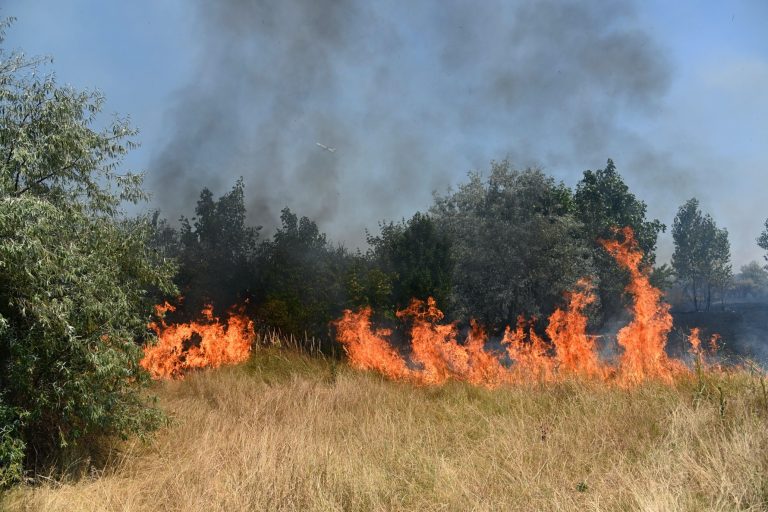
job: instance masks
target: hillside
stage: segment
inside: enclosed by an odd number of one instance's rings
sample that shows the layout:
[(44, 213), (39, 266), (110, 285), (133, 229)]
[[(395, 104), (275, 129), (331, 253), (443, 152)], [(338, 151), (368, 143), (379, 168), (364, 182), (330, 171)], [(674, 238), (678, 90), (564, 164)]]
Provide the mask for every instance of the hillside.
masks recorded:
[(160, 511), (261, 510), (765, 510), (768, 505), (768, 395), (758, 379), (745, 373), (691, 377), (671, 386), (648, 383), (627, 391), (606, 384), (569, 382), (528, 387), (504, 387), (492, 391), (455, 382), (433, 388), (388, 381), (376, 374), (354, 371), (345, 364), (272, 349), (260, 349), (243, 365), (193, 373), (182, 381), (157, 381), (154, 388), (172, 421), (148, 442), (134, 441), (116, 446), (105, 464), (81, 479), (14, 488), (1, 503), (10, 511), (40, 510), (55, 511), (155, 510)]

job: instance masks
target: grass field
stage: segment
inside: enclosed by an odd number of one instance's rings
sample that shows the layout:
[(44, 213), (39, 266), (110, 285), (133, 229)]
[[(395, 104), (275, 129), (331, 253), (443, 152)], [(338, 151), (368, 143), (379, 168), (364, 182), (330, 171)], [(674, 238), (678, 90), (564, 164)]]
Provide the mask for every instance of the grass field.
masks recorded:
[(78, 480), (46, 482), (12, 489), (1, 502), (8, 511), (68, 511), (407, 510), (644, 510), (649, 511), (768, 510), (768, 395), (759, 378), (745, 373), (689, 378), (672, 387), (651, 383), (627, 392), (602, 384), (572, 382), (528, 388), (518, 387), (490, 391), (456, 383), (436, 388), (420, 388), (353, 371), (345, 365), (273, 349), (259, 350), (245, 365), (197, 373), (180, 382), (157, 382), (155, 390), (172, 421), (148, 442), (133, 442), (115, 447), (110, 464)]

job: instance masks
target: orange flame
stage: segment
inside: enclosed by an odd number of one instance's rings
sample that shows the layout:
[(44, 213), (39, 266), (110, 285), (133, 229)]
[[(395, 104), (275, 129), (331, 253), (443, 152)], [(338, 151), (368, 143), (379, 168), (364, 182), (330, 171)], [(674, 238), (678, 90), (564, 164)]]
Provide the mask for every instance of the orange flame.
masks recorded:
[[(696, 362), (697, 367), (708, 369), (719, 368), (719, 365), (709, 362), (705, 349), (702, 346), (699, 328), (692, 328), (690, 333), (688, 336), (688, 341), (691, 346), (689, 351), (694, 358)], [(712, 334), (708, 344), (708, 351), (710, 356), (714, 356), (717, 351), (720, 338), (720, 334)]]
[(485, 351), (484, 347), (487, 337), (482, 327), (473, 321), (465, 344), (461, 345), (457, 343), (457, 330), (455, 324), (441, 325), (437, 324), (443, 317), (443, 313), (438, 309), (434, 300), (430, 297), (426, 302), (413, 300), (407, 309), (397, 312), (397, 317), (409, 319), (413, 322), (410, 330), (411, 344), (411, 359), (420, 368), (412, 372), (411, 379), (422, 384), (440, 384), (449, 379), (464, 381), (489, 387), (495, 387), (502, 383), (504, 373), (504, 369), (497, 357)]
[(386, 339), (391, 331), (385, 329), (371, 330), (371, 324), (370, 319), (372, 312), (371, 308), (363, 308), (359, 312), (345, 311), (341, 319), (337, 322), (339, 341), (343, 344), (352, 366), (361, 370), (375, 370), (392, 379), (402, 379), (409, 378), (411, 373), (404, 361), (389, 344)]
[(502, 363), (500, 355), (485, 350), (487, 336), (483, 328), (472, 320), (469, 333), (463, 343), (458, 343), (456, 324), (439, 324), (444, 316), (431, 297), (426, 301), (413, 300), (407, 308), (397, 312), (397, 317), (411, 323), (410, 332), (411, 343), (410, 364), (388, 343), (389, 330), (372, 330), (370, 307), (354, 312), (347, 310), (336, 324), (338, 340), (342, 343), (352, 367), (377, 371), (388, 377), (426, 385), (439, 385), (450, 379), (493, 388), (505, 383), (550, 382), (572, 377), (611, 380), (624, 387), (636, 385), (650, 378), (670, 383), (674, 377), (688, 371), (683, 364), (668, 357), (665, 351), (667, 337), (673, 325), (668, 305), (662, 302), (662, 292), (651, 285), (646, 270), (641, 269), (642, 254), (630, 228), (623, 228), (623, 241), (600, 241), (603, 246), (631, 276), (627, 290), (632, 296), (632, 321), (618, 332), (617, 341), (623, 350), (616, 368), (600, 360), (594, 337), (587, 334), (586, 308), (595, 301), (592, 284), (586, 279), (579, 280), (575, 290), (567, 294), (568, 308), (556, 310), (550, 317), (546, 331), (551, 345), (534, 331), (533, 322), (520, 317), (514, 330), (507, 326), (501, 341), (511, 364)]
[(534, 321), (528, 322), (521, 316), (514, 331), (507, 327), (501, 343), (506, 346), (507, 353), (513, 364), (509, 371), (508, 381), (516, 382), (537, 381), (549, 381), (553, 379), (554, 361), (549, 355), (550, 348), (544, 339), (537, 335), (534, 329)]
[(208, 367), (216, 368), (222, 365), (243, 362), (248, 358), (255, 335), (253, 322), (239, 312), (231, 312), (225, 324), (213, 315), (212, 305), (207, 305), (202, 309), (200, 321), (168, 325), (163, 317), (167, 311), (175, 312), (175, 307), (166, 302), (155, 307), (159, 321), (150, 323), (148, 327), (156, 332), (158, 340), (156, 344), (144, 346), (144, 356), (139, 363), (156, 379), (181, 379), (188, 369)]
[(689, 352), (697, 359), (701, 358), (702, 354), (700, 334), (700, 328), (692, 328), (690, 333), (688, 337), (688, 340), (691, 346)]
[(594, 302), (596, 298), (592, 292), (593, 286), (589, 280), (582, 279), (577, 282), (578, 291), (571, 292), (567, 311), (558, 309), (550, 317), (546, 333), (552, 341), (556, 351), (559, 372), (578, 374), (588, 377), (603, 377), (606, 373), (606, 369), (601, 362), (596, 349), (594, 337), (590, 336), (586, 333), (588, 320), (584, 312), (585, 308)]
[(621, 231), (624, 239), (623, 243), (616, 240), (601, 241), (602, 245), (616, 260), (624, 268), (629, 271), (631, 277), (627, 290), (632, 296), (632, 306), (633, 320), (618, 332), (617, 339), (618, 343), (624, 350), (620, 360), (619, 382), (624, 385), (634, 385), (648, 378), (656, 378), (670, 383), (675, 372), (681, 369), (680, 364), (669, 359), (665, 350), (668, 335), (672, 328), (673, 320), (669, 312), (670, 306), (662, 301), (662, 292), (650, 284), (648, 273), (640, 268), (643, 254), (639, 248), (631, 228), (626, 227)]

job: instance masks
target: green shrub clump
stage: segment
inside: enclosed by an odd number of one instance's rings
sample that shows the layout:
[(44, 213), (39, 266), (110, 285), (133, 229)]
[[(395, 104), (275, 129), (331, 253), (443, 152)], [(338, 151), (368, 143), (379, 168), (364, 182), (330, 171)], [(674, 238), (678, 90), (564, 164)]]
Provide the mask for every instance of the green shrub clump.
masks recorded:
[[(139, 366), (140, 342), (146, 338), (153, 293), (172, 293), (174, 265), (147, 247), (151, 227), (148, 218), (128, 218), (119, 210), (122, 202), (143, 200), (140, 175), (116, 172), (122, 157), (134, 145), (128, 138), (137, 133), (119, 118), (98, 132), (92, 128), (103, 103), (100, 95), (57, 86), (52, 75), (44, 76), (37, 72), (41, 59), (28, 60), (22, 54), (0, 50), (0, 487), (22, 479), (25, 470), (56, 462), (69, 466), (73, 460), (86, 460), (105, 436), (125, 436), (150, 430), (160, 417), (141, 388), (149, 379)], [(0, 44), (9, 22), (0, 22)]]

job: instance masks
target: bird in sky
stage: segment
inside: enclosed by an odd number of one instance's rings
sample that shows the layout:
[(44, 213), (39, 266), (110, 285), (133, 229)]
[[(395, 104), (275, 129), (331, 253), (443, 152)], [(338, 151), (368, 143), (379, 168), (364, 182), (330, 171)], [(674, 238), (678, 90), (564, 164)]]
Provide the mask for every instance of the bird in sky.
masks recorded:
[(335, 148), (331, 147), (329, 147), (318, 142), (316, 142), (316, 145), (321, 148), (329, 152), (333, 153), (337, 150)]

